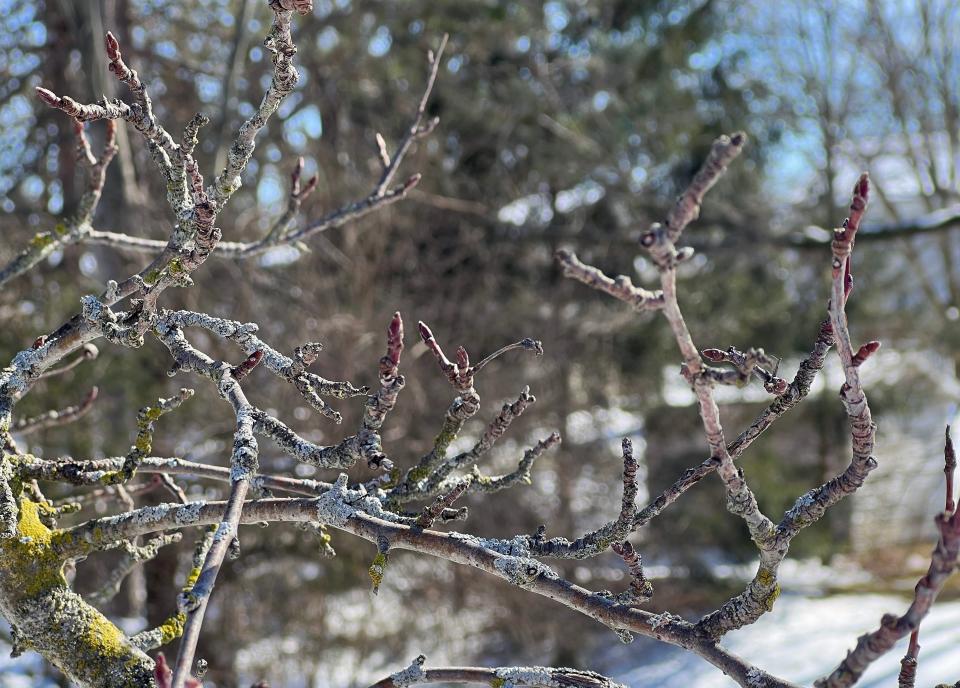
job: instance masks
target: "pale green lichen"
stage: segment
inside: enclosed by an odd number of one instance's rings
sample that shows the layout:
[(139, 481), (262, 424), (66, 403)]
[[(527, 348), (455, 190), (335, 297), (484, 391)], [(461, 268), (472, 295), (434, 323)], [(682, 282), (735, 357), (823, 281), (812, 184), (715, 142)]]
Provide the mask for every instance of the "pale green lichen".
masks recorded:
[(418, 465), (410, 469), (407, 478), (409, 482), (415, 484), (428, 477), (431, 471), (429, 466)]
[(478, 466), (474, 465), (470, 474), (473, 481), (474, 482), (482, 486), (487, 486), (493, 483), (492, 477), (482, 474)]
[(442, 431), (438, 434), (434, 441), (434, 454), (441, 458), (445, 456), (450, 445), (457, 439), (458, 433), (458, 428), (452, 424), (448, 427), (444, 427)]
[(394, 487), (399, 484), (402, 475), (402, 471), (399, 467), (395, 467), (390, 470), (388, 479), (380, 485), (381, 489), (386, 490)]

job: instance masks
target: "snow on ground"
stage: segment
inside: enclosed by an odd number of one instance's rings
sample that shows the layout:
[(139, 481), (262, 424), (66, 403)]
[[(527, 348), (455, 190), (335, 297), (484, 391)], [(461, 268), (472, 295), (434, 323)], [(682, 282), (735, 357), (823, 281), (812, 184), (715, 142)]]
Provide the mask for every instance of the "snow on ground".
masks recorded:
[[(729, 634), (723, 641), (724, 646), (777, 676), (807, 686), (833, 669), (861, 634), (876, 628), (883, 613), (902, 613), (909, 603), (908, 599), (892, 595), (866, 595), (848, 594), (820, 597), (796, 594), (783, 594), (773, 610), (753, 625)], [(595, 657), (589, 668), (602, 672), (632, 688), (731, 688), (737, 685), (704, 661), (689, 653), (652, 640), (638, 638), (629, 645), (611, 644)], [(952, 684), (960, 679), (960, 600), (936, 603), (921, 627), (921, 651), (916, 685), (930, 687), (940, 683)], [(8, 658), (9, 647), (0, 642), (0, 688), (37, 688), (56, 685), (30, 676), (40, 665), (38, 655), (28, 652), (14, 661)], [(888, 688), (894, 686), (906, 645), (905, 639), (892, 651), (871, 666), (858, 686), (865, 688)], [(347, 681), (331, 685), (348, 685)]]
[[(38, 678), (42, 672), (42, 661), (39, 655), (28, 651), (16, 658), (9, 658), (10, 646), (4, 642), (0, 641), (0, 688), (56, 688), (56, 683), (43, 678)], [(5, 625), (1, 620), (0, 624)]]
[[(883, 613), (903, 613), (910, 600), (892, 595), (841, 595), (820, 598), (784, 594), (777, 602), (773, 611), (751, 626), (729, 634), (722, 645), (776, 676), (808, 686), (816, 679), (830, 672), (854, 645), (858, 636), (876, 628)], [(737, 685), (704, 661), (688, 653), (659, 643), (646, 643), (638, 639), (633, 644), (619, 648), (606, 659), (607, 665), (594, 667), (633, 688), (729, 688)], [(921, 627), (919, 664), (916, 686), (931, 686), (945, 682), (951, 685), (960, 679), (960, 601), (936, 603)], [(857, 685), (866, 688), (888, 688), (895, 685), (906, 643), (905, 639), (872, 666)]]

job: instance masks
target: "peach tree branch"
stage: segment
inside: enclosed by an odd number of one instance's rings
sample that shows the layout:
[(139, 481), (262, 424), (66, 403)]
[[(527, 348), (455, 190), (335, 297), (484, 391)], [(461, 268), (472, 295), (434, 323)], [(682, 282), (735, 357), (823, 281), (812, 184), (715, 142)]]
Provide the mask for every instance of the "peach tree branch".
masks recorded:
[(850, 419), (853, 448), (851, 462), (843, 472), (826, 483), (802, 495), (784, 515), (771, 537), (760, 544), (761, 562), (757, 572), (744, 592), (730, 599), (717, 610), (705, 616), (698, 625), (702, 631), (712, 637), (718, 638), (727, 632), (751, 623), (770, 610), (780, 590), (777, 578), (779, 565), (785, 558), (791, 542), (801, 530), (816, 522), (831, 507), (860, 488), (871, 470), (876, 466), (876, 460), (871, 456), (875, 429), (865, 395), (859, 382), (858, 367), (869, 354), (853, 354), (844, 307), (849, 294), (850, 274), (849, 262), (837, 264), (841, 254), (849, 261), (853, 238), (861, 216), (866, 208), (868, 185), (864, 175), (854, 190), (850, 213), (843, 225), (849, 236), (849, 247), (834, 248), (832, 294), (829, 308), (830, 328), (847, 380), (840, 393)]
[[(431, 530), (434, 523), (466, 516), (454, 503), (468, 492), (493, 492), (529, 481), (535, 460), (560, 440), (556, 432), (527, 450), (514, 471), (502, 476), (485, 476), (476, 465), (465, 476), (454, 473), (487, 452), (533, 399), (528, 390), (501, 410), (473, 448), (450, 458), (448, 450), (466, 422), (480, 411), (475, 375), (501, 353), (521, 349), (543, 353), (539, 342), (524, 338), (473, 364), (464, 346), (449, 358), (427, 325), (419, 323), (421, 339), (456, 392), (431, 449), (409, 469), (352, 485), (344, 472), (332, 483), (258, 474), (259, 437), (270, 437), (285, 454), (321, 468), (347, 469), (363, 458), (371, 469), (391, 470), (380, 433), (405, 384), (400, 369), (404, 324), (398, 312), (390, 321), (375, 392), (328, 380), (306, 370), (319, 358), (320, 345), (307, 342), (287, 357), (257, 337), (257, 327), (197, 312), (163, 310), (159, 301), (166, 288), (190, 286), (192, 273), (214, 254), (254, 255), (282, 242), (294, 246), (310, 233), (348, 221), (406, 194), (420, 177), (391, 188), (401, 161), (417, 139), (430, 133), (437, 121), (423, 122), (446, 40), (429, 58), (427, 84), (411, 125), (392, 156), (382, 136), (376, 137), (383, 174), (369, 196), (301, 229), (292, 229), (301, 203), (316, 182), (301, 185), (302, 163), (295, 166), (287, 208), (264, 239), (249, 243), (224, 241), (216, 219), (239, 186), (256, 146), (256, 136), (297, 83), (291, 13), (310, 11), (308, 0), (270, 0), (274, 18), (265, 44), (272, 55), (272, 80), (257, 111), (239, 128), (222, 172), (208, 185), (192, 155), (204, 116), (193, 117), (177, 143), (155, 119), (146, 87), (125, 62), (111, 33), (106, 40), (110, 69), (131, 91), (133, 103), (108, 101), (86, 105), (39, 89), (41, 99), (80, 120), (124, 119), (141, 131), (166, 183), (176, 222), (165, 243), (94, 232), (86, 216), (84, 238), (156, 252), (149, 265), (120, 282), (110, 280), (101, 296), (84, 296), (78, 315), (16, 356), (0, 374), (0, 439), (8, 450), (0, 464), (0, 609), (41, 651), (80, 685), (183, 687), (196, 682), (189, 674), (205, 611), (226, 555), (239, 552), (238, 526), (256, 522), (294, 522), (327, 536), (326, 529), (345, 531), (377, 545), (377, 555), (369, 569), (375, 590), (382, 580), (390, 550), (405, 549), (470, 566), (531, 593), (549, 597), (611, 628), (626, 642), (635, 632), (699, 654), (743, 686), (782, 688), (790, 685), (719, 646), (722, 634), (755, 621), (771, 607), (779, 591), (776, 571), (794, 537), (842, 498), (859, 488), (876, 462), (872, 455), (875, 430), (857, 370), (880, 345), (873, 341), (853, 349), (844, 308), (852, 286), (851, 252), (867, 201), (868, 179), (858, 181), (848, 221), (834, 235), (829, 323), (821, 326), (814, 348), (790, 384), (774, 376), (761, 349), (697, 350), (678, 301), (677, 266), (694, 252), (678, 245), (685, 228), (698, 217), (703, 198), (744, 146), (743, 134), (717, 138), (704, 164), (660, 225), (654, 224), (639, 240), (659, 271), (659, 290), (647, 291), (626, 278), (611, 279), (566, 251), (558, 254), (565, 273), (638, 309), (662, 312), (681, 353), (681, 371), (696, 397), (711, 458), (690, 470), (645, 509), (637, 508), (637, 464), (628, 441), (623, 444), (623, 492), (618, 517), (574, 542), (520, 534), (507, 540)], [(57, 463), (19, 453), (11, 436), (15, 403), (42, 377), (64, 369), (67, 358), (99, 338), (122, 347), (141, 347), (147, 334), (161, 340), (173, 360), (173, 370), (206, 378), (236, 417), (229, 470), (149, 455), (153, 429), (150, 409), (141, 413), (137, 442), (126, 457)], [(637, 607), (653, 594), (629, 535), (714, 470), (723, 482), (728, 510), (743, 520), (760, 553), (760, 567), (745, 591), (695, 623), (666, 612), (654, 614)], [(830, 346), (836, 344), (846, 380), (840, 393), (851, 424), (852, 460), (844, 473), (802, 496), (777, 525), (763, 513), (735, 460), (756, 437), (805, 396)], [(103, 549), (142, 547), (136, 538), (209, 525), (175, 614), (157, 629), (129, 638), (69, 588), (63, 575), (63, 563)], [(358, 431), (331, 446), (317, 446), (247, 399), (244, 387), (259, 365), (290, 384), (318, 412), (337, 421), (341, 416), (324, 399), (367, 395)], [(937, 518), (942, 535), (910, 609), (867, 636), (823, 685), (849, 685), (880, 652), (917, 627), (957, 561), (960, 525), (949, 509)], [(98, 487), (115, 482), (128, 511), (61, 529), (56, 520), (74, 505), (51, 505), (31, 480), (37, 478)], [(595, 556), (612, 547), (630, 573), (629, 589), (620, 595), (578, 587), (537, 558)], [(746, 384), (756, 378), (776, 397), (739, 438), (727, 442), (714, 395), (715, 384)], [(137, 508), (123, 486), (137, 471), (155, 473), (173, 489), (179, 503)], [(561, 669), (515, 669), (494, 678), (522, 685), (576, 681), (605, 686), (603, 677)], [(168, 475), (187, 474), (229, 483), (224, 502), (189, 501)], [(185, 331), (196, 326), (240, 346), (240, 361), (216, 360), (189, 342)], [(142, 653), (183, 634), (174, 672)], [(79, 155), (97, 180), (110, 156), (95, 157), (79, 130)], [(390, 679), (396, 685), (419, 678), (420, 662)], [(398, 507), (411, 500), (428, 502), (418, 513), (403, 513)], [(273, 489), (302, 494), (299, 498), (260, 498)], [(732, 370), (708, 366), (702, 358), (733, 365)], [(949, 455), (945, 452), (945, 474), (952, 480)]]
[[(332, 488), (316, 499), (266, 499), (245, 503), (241, 523), (310, 521), (354, 534), (372, 543), (387, 542), (391, 549), (408, 549), (474, 567), (533, 593), (546, 596), (613, 628), (623, 629), (669, 642), (692, 651), (719, 667), (744, 686), (757, 685), (758, 678), (771, 688), (787, 687), (793, 684), (772, 677), (725, 650), (696, 632), (694, 625), (669, 614), (651, 614), (589, 591), (561, 578), (547, 566), (533, 558), (523, 536), (509, 540), (484, 539), (458, 533), (441, 533), (401, 523), (396, 515), (386, 510), (360, 486), (353, 489), (347, 487), (345, 474)], [(164, 530), (218, 523), (223, 510), (223, 502), (193, 502), (186, 505), (167, 504), (94, 520), (59, 532), (54, 543), (59, 557), (79, 556), (96, 548), (103, 541), (123, 540)]]
[(592, 672), (560, 667), (509, 667), (491, 668), (469, 667), (450, 667), (424, 668), (425, 658), (421, 655), (412, 662), (407, 668), (396, 673), (371, 685), (370, 688), (405, 688), (413, 685), (435, 683), (470, 684), (478, 683), (490, 686), (514, 686), (528, 688), (555, 688), (559, 686), (566, 686), (582, 688), (625, 688), (625, 686), (599, 674)]

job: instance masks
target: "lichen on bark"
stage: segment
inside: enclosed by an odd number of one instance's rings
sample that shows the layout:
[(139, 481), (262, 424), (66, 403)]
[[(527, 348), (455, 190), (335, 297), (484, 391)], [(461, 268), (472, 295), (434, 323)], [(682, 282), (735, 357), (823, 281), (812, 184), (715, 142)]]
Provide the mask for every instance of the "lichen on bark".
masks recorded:
[(0, 540), (0, 612), (14, 626), (30, 648), (39, 650), (72, 681), (80, 685), (110, 688), (139, 688), (155, 686), (152, 659), (132, 645), (126, 635), (95, 608), (70, 589), (63, 574), (63, 561), (56, 550), (57, 531), (49, 529), (40, 519), (41, 505), (18, 494), (17, 528), (13, 537)]

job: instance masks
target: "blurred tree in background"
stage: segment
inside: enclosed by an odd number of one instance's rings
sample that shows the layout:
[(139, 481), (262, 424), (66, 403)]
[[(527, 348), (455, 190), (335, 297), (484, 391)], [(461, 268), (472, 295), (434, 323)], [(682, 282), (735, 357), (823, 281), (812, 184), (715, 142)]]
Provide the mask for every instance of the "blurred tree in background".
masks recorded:
[[(225, 239), (246, 241), (262, 236), (286, 206), (290, 171), (279, 163), (300, 154), (321, 181), (303, 210), (308, 219), (368, 193), (379, 173), (375, 132), (392, 142), (401, 137), (423, 88), (425, 51), (449, 32), (448, 55), (428, 111), (441, 125), (412, 154), (404, 170), (425, 175), (410, 199), (313, 240), (303, 250), (279, 248), (245, 262), (214, 258), (181, 303), (240, 320), (270, 312), (270, 339), (325, 342), (320, 365), (336, 377), (370, 385), (389, 314), (398, 309), (481, 356), (522, 335), (543, 339), (547, 356), (490, 371), (483, 381), (484, 410), (467, 430), (474, 437), (523, 378), (539, 401), (517, 424), (517, 442), (503, 442), (494, 461), (514, 462), (524, 439), (558, 428), (565, 444), (539, 463), (520, 509), (499, 509), (496, 497), (471, 513), (475, 531), (488, 535), (531, 531), (546, 521), (569, 537), (602, 521), (616, 499), (619, 437), (630, 434), (645, 451), (648, 488), (654, 493), (707, 453), (691, 430), (698, 422), (684, 391), (668, 331), (638, 326), (635, 315), (562, 279), (551, 258), (559, 245), (575, 245), (587, 261), (612, 273), (656, 274), (631, 239), (659, 216), (702, 160), (716, 135), (742, 127), (752, 135), (749, 158), (730, 172), (691, 238), (699, 253), (681, 275), (699, 285), (683, 305), (698, 341), (719, 348), (761, 346), (788, 362), (810, 347), (825, 311), (826, 289), (809, 251), (827, 244), (809, 225), (831, 227), (859, 167), (876, 168), (890, 221), (906, 225), (958, 200), (957, 56), (948, 36), (960, 28), (956, 3), (779, 3), (710, 1), (388, 2), (322, 1), (297, 29), (302, 82), (262, 135), (244, 184), (222, 221)], [(379, 598), (370, 600), (360, 552), (322, 560), (318, 543), (285, 525), (245, 537), (243, 556), (224, 570), (208, 620), (199, 654), (211, 660), (210, 681), (228, 687), (265, 671), (280, 685), (294, 685), (326, 665), (344, 674), (318, 678), (316, 685), (353, 680), (410, 653), (524, 659), (577, 666), (601, 629), (538, 600), (512, 599), (517, 590), (472, 586), (473, 573), (399, 557), (411, 574), (387, 578)], [(7, 258), (77, 202), (72, 130), (60, 114), (33, 101), (36, 84), (90, 100), (117, 87), (104, 69), (102, 34), (112, 29), (154, 96), (157, 116), (175, 130), (199, 110), (214, 120), (197, 156), (204, 169), (220, 168), (233, 130), (259, 102), (269, 59), (259, 43), (268, 11), (261, 0), (102, 0), (91, 2), (0, 0), (0, 121), (0, 226)], [(959, 239), (949, 223), (918, 239), (905, 232), (869, 251), (871, 268), (888, 287), (858, 304), (884, 344), (956, 355)], [(102, 353), (124, 372), (105, 377), (102, 360), (45, 383), (51, 397), (78, 399), (95, 383), (103, 394), (82, 426), (29, 438), (48, 455), (102, 456), (129, 445), (136, 425), (130, 411), (173, 389), (150, 348)], [(100, 291), (107, 276), (140, 267), (144, 256), (93, 246), (73, 246), (7, 289), (0, 310), (20, 315), (17, 327), (0, 332), (0, 347), (8, 357), (75, 310), (81, 294)], [(832, 387), (787, 421), (793, 431), (759, 443), (745, 463), (768, 507), (776, 508), (835, 468), (847, 437)], [(753, 551), (740, 524), (724, 517), (720, 485), (706, 484), (676, 510), (682, 532), (645, 532), (645, 560), (707, 579), (716, 561), (737, 561)], [(152, 238), (166, 237), (171, 220), (145, 148), (121, 131), (120, 148), (98, 216)], [(384, 440), (410, 463), (431, 446), (449, 391), (428, 357), (411, 365), (405, 402), (393, 414)], [(157, 438), (156, 453), (227, 462), (233, 420), (199, 390), (184, 434)], [(155, 624), (170, 614), (169, 581), (190, 548), (163, 553), (136, 577), (114, 611)], [(260, 403), (303, 422), (302, 435), (320, 443), (336, 433), (263, 375)], [(695, 608), (725, 591), (673, 578), (654, 603)], [(832, 511), (826, 523), (794, 546), (798, 555), (821, 553), (823, 543), (850, 531), (844, 515)], [(414, 594), (450, 614), (417, 618), (412, 628), (386, 614)], [(566, 570), (583, 583), (621, 575), (611, 556), (609, 566)], [(930, 284), (903, 277), (931, 259), (941, 266)], [(757, 401), (743, 396), (724, 411), (746, 421)], [(669, 427), (644, 427), (652, 411), (676, 419)], [(539, 635), (544, 623), (583, 628), (575, 632)], [(878, 411), (901, 412), (912, 400), (885, 403), (880, 393)], [(292, 469), (287, 459), (262, 456), (265, 469)], [(45, 411), (40, 393), (23, 404), (27, 413)], [(849, 135), (876, 145), (869, 151), (849, 149)], [(908, 32), (892, 30), (905, 17), (914, 22)], [(359, 409), (343, 404), (346, 425)]]

